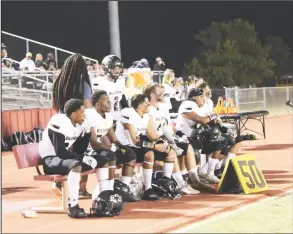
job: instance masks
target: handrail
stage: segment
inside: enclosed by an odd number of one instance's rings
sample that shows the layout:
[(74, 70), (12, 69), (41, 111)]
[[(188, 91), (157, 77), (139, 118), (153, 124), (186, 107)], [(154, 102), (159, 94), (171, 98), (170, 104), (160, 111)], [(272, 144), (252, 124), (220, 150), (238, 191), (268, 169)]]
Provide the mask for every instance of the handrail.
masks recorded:
[[(45, 43), (43, 43), (33, 40), (23, 37), (10, 33), (4, 31), (0, 31), (4, 34), (14, 37), (24, 40), (34, 43), (44, 46), (52, 48), (56, 50), (56, 49), (63, 52), (71, 54), (75, 54), (76, 53), (66, 50), (62, 49), (58, 47), (53, 46)], [(98, 60), (90, 58), (86, 56), (82, 56), (85, 58), (89, 60), (91, 60), (97, 63), (98, 65)]]
[(20, 91), (31, 92), (45, 94), (48, 92), (52, 93), (51, 92), (51, 91), (38, 90), (34, 89), (19, 88), (9, 87), (5, 87), (5, 89), (1, 91), (4, 92), (2, 91), (9, 90), (15, 90)]
[[(31, 72), (29, 71), (17, 71), (15, 72), (21, 75), (24, 75), (29, 78), (45, 83), (50, 83), (49, 80), (49, 74), (45, 70), (37, 68), (36, 66), (34, 69), (45, 73), (46, 79), (46, 81), (45, 81), (41, 79), (35, 78), (37, 77), (30, 76), (30, 74), (26, 74)], [(18, 64), (19, 64), (21, 63), (17, 61), (10, 58), (2, 58), (2, 62), (4, 60), (8, 60)], [(16, 71), (14, 70), (10, 69), (12, 70), (10, 71)]]

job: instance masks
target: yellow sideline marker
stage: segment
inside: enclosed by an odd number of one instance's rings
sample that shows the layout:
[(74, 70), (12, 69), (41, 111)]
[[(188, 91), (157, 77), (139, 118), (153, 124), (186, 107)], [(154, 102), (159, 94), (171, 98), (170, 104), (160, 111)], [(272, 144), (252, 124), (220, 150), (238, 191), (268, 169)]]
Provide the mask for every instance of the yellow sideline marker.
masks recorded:
[(218, 185), (217, 192), (220, 193), (228, 193), (232, 190), (242, 190), (245, 194), (249, 194), (254, 193), (265, 191), (269, 189), (268, 185), (261, 171), (258, 166), (256, 161), (256, 157), (252, 155), (241, 155), (243, 156), (238, 156), (231, 159), (226, 165), (224, 170), (220, 181)]

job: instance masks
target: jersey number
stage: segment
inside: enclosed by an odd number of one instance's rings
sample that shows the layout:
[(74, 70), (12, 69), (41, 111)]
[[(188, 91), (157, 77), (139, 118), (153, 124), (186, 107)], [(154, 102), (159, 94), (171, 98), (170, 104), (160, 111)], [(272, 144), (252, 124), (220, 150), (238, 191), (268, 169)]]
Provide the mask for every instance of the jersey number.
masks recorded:
[(159, 131), (162, 125), (161, 123), (160, 123), (157, 129), (157, 131)]
[(114, 102), (113, 107), (114, 105), (114, 111), (118, 111), (119, 109), (119, 97), (117, 96), (114, 97)]

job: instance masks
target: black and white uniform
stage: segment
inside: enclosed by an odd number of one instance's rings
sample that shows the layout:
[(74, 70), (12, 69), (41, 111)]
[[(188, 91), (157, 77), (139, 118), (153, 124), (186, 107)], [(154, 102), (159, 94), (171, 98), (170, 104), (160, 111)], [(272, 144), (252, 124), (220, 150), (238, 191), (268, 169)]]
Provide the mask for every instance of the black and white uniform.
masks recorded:
[[(85, 113), (87, 124), (89, 128), (94, 128), (95, 131), (97, 136), (98, 142), (101, 142), (101, 137), (102, 137), (106, 136), (109, 130), (109, 129), (113, 127), (113, 118), (111, 113), (105, 113), (104, 117), (99, 114), (94, 108), (88, 108), (90, 109), (86, 109)], [(97, 152), (101, 155), (105, 157), (108, 161), (117, 160), (117, 164), (123, 164), (125, 163), (136, 159), (135, 153), (127, 152), (127, 156), (120, 150), (115, 151), (117, 152), (108, 151), (104, 151), (102, 150)]]
[(111, 103), (111, 113), (113, 117), (114, 120), (117, 121), (120, 119), (121, 115), (120, 113), (121, 109), (120, 102), (122, 98), (125, 93), (125, 80), (123, 77), (119, 77), (115, 82), (110, 81), (107, 77), (99, 77), (92, 80), (92, 82), (93, 91), (94, 91), (98, 89), (101, 89), (107, 92), (108, 95)]
[(142, 135), (146, 135), (146, 133), (147, 127), (149, 123), (150, 117), (148, 114), (144, 114), (142, 117), (132, 108), (126, 108), (121, 111), (121, 117), (120, 121), (117, 122), (116, 132), (116, 136), (119, 141), (122, 145), (131, 147), (132, 150), (136, 153), (137, 161), (138, 162), (143, 162), (144, 160), (144, 155), (148, 152), (153, 150), (149, 148), (140, 147), (136, 146), (131, 139), (129, 131), (124, 129), (123, 124), (132, 124), (135, 129), (136, 133), (136, 137), (138, 138)]
[[(164, 136), (164, 133), (163, 128), (169, 124), (170, 122), (170, 118), (167, 106), (165, 103), (160, 103), (157, 107), (151, 106), (149, 112), (150, 117), (153, 118), (158, 135), (163, 136)], [(163, 161), (166, 156), (166, 153), (164, 152), (154, 151), (156, 160), (158, 160)], [(183, 148), (182, 149), (184, 150), (183, 154), (185, 154), (188, 146), (188, 144), (185, 144), (187, 145)], [(181, 148), (178, 144), (177, 146)]]
[[(176, 129), (182, 131), (187, 137), (191, 137), (191, 132), (201, 124), (189, 119), (188, 119), (183, 116), (183, 113), (194, 112), (198, 115), (204, 117), (209, 115), (207, 114), (210, 114), (209, 106), (204, 106), (200, 108), (195, 102), (186, 100), (182, 103), (179, 109), (178, 116), (176, 123)], [(202, 151), (205, 154), (210, 154), (216, 151), (226, 148), (226, 143), (225, 139), (221, 139), (224, 141), (212, 142), (202, 142), (203, 146)], [(195, 143), (191, 143), (194, 147), (198, 145), (197, 142), (193, 142)]]
[[(82, 166), (82, 171), (86, 171), (92, 169), (89, 165), (82, 163), (83, 153), (77, 154), (71, 151), (76, 141), (84, 137), (89, 139), (85, 134), (85, 126), (77, 124), (74, 126), (69, 118), (64, 114), (57, 114), (52, 116), (45, 130), (44, 130), (42, 139), (39, 144), (39, 153), (43, 160), (43, 166), (45, 174), (56, 174), (67, 175), (71, 170), (73, 168), (80, 165)], [(79, 151), (85, 151), (89, 142), (86, 138), (87, 144), (84, 145), (84, 150)]]
[[(161, 114), (163, 117), (164, 115), (165, 120), (167, 121), (165, 125), (161, 125), (163, 126), (168, 125), (170, 126), (171, 122), (172, 122), (170, 112), (169, 114), (168, 105), (165, 103), (159, 103), (157, 108)], [(188, 147), (188, 143), (183, 143), (176, 141), (176, 139), (175, 138), (176, 145), (183, 150), (183, 154), (181, 154), (185, 156), (187, 152)], [(176, 119), (175, 122), (176, 124)], [(179, 156), (181, 156), (180, 154)]]
[(175, 87), (168, 83), (164, 83), (163, 85), (165, 89), (165, 103), (168, 108), (169, 111), (173, 113), (176, 113), (180, 104), (181, 100), (182, 92), (182, 90), (177, 90)]

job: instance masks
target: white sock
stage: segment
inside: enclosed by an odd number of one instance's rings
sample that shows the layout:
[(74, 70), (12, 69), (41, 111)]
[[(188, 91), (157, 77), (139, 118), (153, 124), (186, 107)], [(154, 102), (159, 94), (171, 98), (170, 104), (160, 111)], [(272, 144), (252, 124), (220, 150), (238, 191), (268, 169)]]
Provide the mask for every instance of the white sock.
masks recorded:
[(181, 174), (184, 175), (188, 174), (187, 173), (187, 170), (185, 169), (183, 170), (181, 170)]
[(152, 187), (151, 182), (152, 184), (152, 175), (153, 169), (143, 169), (143, 179), (144, 181), (145, 191), (151, 188)]
[(200, 181), (198, 174), (198, 169), (196, 168), (192, 168), (194, 169), (189, 170), (189, 174), (192, 182), (196, 182)]
[(131, 182), (132, 178), (127, 176), (121, 176), (120, 181), (129, 186)]
[(172, 174), (172, 176), (178, 185), (180, 186), (185, 184), (185, 182), (182, 176), (181, 172), (176, 172)]
[(166, 162), (164, 162), (163, 167), (163, 173), (165, 177), (171, 178), (172, 173), (174, 164), (172, 161), (172, 163)]
[(208, 164), (208, 173), (207, 173), (209, 176), (214, 175), (214, 171), (215, 167), (219, 161), (218, 159), (210, 158), (209, 157)]
[(113, 191), (114, 189), (114, 179), (109, 179), (108, 182), (108, 187), (109, 185), (108, 190), (109, 190)]
[(109, 176), (109, 168), (99, 168), (97, 171), (97, 177), (99, 182), (100, 188), (100, 192), (102, 192), (109, 189), (109, 180), (108, 182)]
[(68, 175), (67, 180), (69, 192), (70, 203), (71, 207), (76, 206), (78, 203), (79, 191), (79, 187), (80, 177), (81, 179), (80, 173), (75, 172), (71, 171), (70, 171)]
[(93, 193), (92, 194), (92, 200), (95, 200), (97, 198), (100, 193), (100, 187), (99, 183), (97, 183)]
[(208, 160), (199, 170), (199, 172), (204, 173), (202, 174), (207, 174), (208, 170)]
[(221, 169), (222, 165), (224, 161), (224, 159), (223, 159), (221, 160), (217, 163), (217, 164), (215, 168), (216, 170)]

